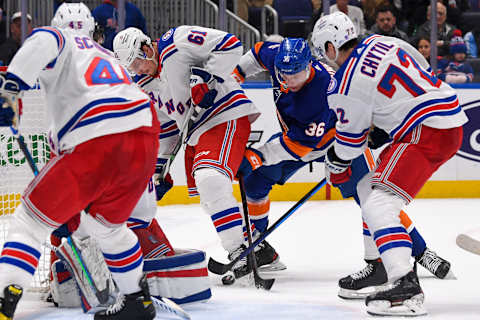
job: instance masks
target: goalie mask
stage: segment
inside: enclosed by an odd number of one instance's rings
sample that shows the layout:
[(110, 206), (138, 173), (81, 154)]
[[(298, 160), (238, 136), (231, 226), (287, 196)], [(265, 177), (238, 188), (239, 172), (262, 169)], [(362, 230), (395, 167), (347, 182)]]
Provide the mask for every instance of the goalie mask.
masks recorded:
[(72, 29), (83, 35), (91, 37), (93, 36), (95, 25), (94, 18), (93, 18), (89, 9), (85, 4), (81, 2), (82, 3), (64, 3), (60, 6), (58, 8), (54, 17), (51, 22), (51, 26), (56, 27), (62, 29)]

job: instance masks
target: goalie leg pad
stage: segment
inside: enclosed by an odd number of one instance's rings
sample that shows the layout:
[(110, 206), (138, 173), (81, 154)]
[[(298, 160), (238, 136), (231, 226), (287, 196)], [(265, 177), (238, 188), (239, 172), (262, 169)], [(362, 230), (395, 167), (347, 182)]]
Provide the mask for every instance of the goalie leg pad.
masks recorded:
[(166, 297), (172, 300), (178, 304), (183, 304), (208, 300), (211, 296), (210, 282), (208, 276), (206, 255), (203, 251), (187, 249), (175, 249), (175, 256), (166, 256), (156, 259), (145, 259), (144, 264), (144, 272), (146, 275), (150, 290), (151, 295), (157, 297)]
[(51, 266), (52, 281), (50, 283), (52, 297), (56, 306), (61, 307), (80, 307), (81, 303), (79, 294), (79, 290), (75, 280), (62, 261), (56, 260)]
[(82, 240), (75, 240), (69, 237), (69, 241), (64, 241), (57, 250), (57, 254), (65, 263), (68, 269), (75, 278), (77, 284), (81, 295), (82, 306), (86, 312), (106, 304), (112, 301), (115, 290), (115, 285), (113, 281), (112, 276), (105, 262), (103, 255), (98, 246), (95, 240), (90, 237)]

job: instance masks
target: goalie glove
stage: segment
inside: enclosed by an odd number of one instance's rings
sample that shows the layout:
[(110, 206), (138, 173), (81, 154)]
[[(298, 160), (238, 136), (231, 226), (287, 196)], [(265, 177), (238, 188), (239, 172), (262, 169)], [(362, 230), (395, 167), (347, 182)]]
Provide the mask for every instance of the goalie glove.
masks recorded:
[(202, 108), (208, 108), (212, 106), (218, 92), (214, 87), (216, 82), (223, 82), (223, 79), (220, 78), (211, 74), (206, 70), (201, 68), (195, 67), (191, 67), (190, 85), (191, 97), (194, 104)]
[(19, 105), (20, 87), (18, 83), (13, 80), (7, 79), (6, 75), (0, 73), (0, 126), (5, 127), (16, 125), (15, 116), (19, 111)]
[(352, 162), (351, 160), (344, 160), (338, 157), (335, 152), (334, 147), (331, 147), (327, 152), (325, 159), (325, 168), (326, 172), (325, 175), (329, 183), (335, 187), (346, 182), (351, 178), (352, 172), (350, 166)]

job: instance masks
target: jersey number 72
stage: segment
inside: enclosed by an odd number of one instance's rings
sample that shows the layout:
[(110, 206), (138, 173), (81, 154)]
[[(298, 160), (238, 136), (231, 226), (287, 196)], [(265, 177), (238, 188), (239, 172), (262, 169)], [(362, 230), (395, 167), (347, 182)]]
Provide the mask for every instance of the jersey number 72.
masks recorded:
[(420, 67), (416, 61), (405, 51), (399, 48), (397, 51), (397, 56), (400, 63), (403, 68), (393, 64), (390, 64), (377, 87), (378, 91), (391, 99), (397, 89), (393, 82), (397, 81), (399, 83), (414, 97), (420, 96), (426, 92), (420, 85), (416, 83), (404, 69), (408, 69), (412, 65), (418, 72), (421, 78), (427, 81), (433, 87), (439, 88), (442, 82), (436, 77), (430, 74)]

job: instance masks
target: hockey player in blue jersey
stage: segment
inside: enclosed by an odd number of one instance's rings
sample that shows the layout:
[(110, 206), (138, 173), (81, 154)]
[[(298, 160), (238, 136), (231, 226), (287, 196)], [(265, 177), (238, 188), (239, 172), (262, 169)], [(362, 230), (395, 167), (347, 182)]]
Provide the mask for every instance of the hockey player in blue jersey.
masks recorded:
[[(287, 38), (280, 44), (272, 42), (259, 42), (247, 53), (243, 55), (233, 74), (240, 83), (247, 77), (262, 71), (268, 71), (271, 77), (278, 118), (283, 131), (273, 136), (262, 146), (257, 149), (248, 149), (241, 168), (245, 178), (245, 185), (250, 217), (257, 231), (264, 232), (268, 225), (268, 216), (270, 203), (268, 195), (274, 184), (282, 185), (298, 170), (312, 161), (323, 162), (326, 151), (334, 140), (336, 116), (329, 108), (326, 99), (327, 90), (331, 82), (331, 76), (334, 72), (330, 67), (312, 59), (310, 51), (304, 40)], [(372, 286), (378, 286), (386, 282), (386, 273), (380, 260), (378, 252), (365, 223), (363, 229), (367, 265), (363, 270), (341, 279), (339, 283), (340, 289), (339, 296), (345, 298), (364, 298)], [(419, 263), (440, 278), (444, 278), (450, 269), (450, 264), (427, 248), (424, 240), (418, 232), (405, 212), (401, 211), (400, 217), (409, 231), (414, 243), (413, 255)], [(363, 155), (354, 160), (352, 167), (352, 178), (347, 182), (333, 185), (339, 188), (344, 198), (353, 197), (359, 205), (360, 198), (369, 191), (357, 191), (357, 184), (375, 167), (375, 161), (371, 152), (367, 150)], [(278, 253), (264, 240), (256, 254), (259, 267), (270, 264), (269, 269), (280, 270), (286, 267), (279, 262)], [(380, 130), (374, 130), (372, 136), (372, 146), (376, 147), (388, 141)]]

